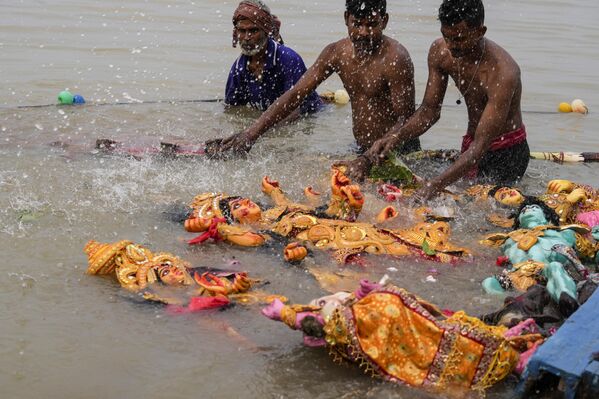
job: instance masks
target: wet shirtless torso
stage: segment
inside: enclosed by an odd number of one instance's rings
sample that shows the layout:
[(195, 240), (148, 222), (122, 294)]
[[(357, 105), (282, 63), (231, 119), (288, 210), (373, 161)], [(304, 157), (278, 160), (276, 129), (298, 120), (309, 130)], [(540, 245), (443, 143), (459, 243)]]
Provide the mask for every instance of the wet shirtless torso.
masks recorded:
[(354, 49), (350, 39), (344, 39), (331, 45), (330, 57), (327, 61), (333, 71), (338, 73), (351, 99), (352, 111), (353, 133), (358, 145), (365, 149), (369, 148), (373, 142), (380, 138), (399, 121), (405, 121), (414, 111), (413, 65), (406, 49), (395, 40), (385, 37), (379, 52), (368, 59), (362, 60), (354, 56)]
[(432, 45), (430, 55), (432, 62), (436, 64), (442, 74), (442, 79), (449, 74), (462, 94), (468, 111), (468, 124), (467, 133), (473, 137), (491, 96), (497, 95), (499, 91), (503, 90), (502, 85), (506, 83), (500, 80), (509, 77), (513, 77), (517, 80), (509, 106), (509, 110), (502, 129), (497, 130), (502, 133), (507, 133), (522, 127), (522, 122), (520, 102), (522, 90), (519, 67), (509, 53), (492, 41), (485, 38), (484, 53), (480, 59), (479, 64), (460, 62), (458, 58), (452, 57), (444, 40), (440, 37)]

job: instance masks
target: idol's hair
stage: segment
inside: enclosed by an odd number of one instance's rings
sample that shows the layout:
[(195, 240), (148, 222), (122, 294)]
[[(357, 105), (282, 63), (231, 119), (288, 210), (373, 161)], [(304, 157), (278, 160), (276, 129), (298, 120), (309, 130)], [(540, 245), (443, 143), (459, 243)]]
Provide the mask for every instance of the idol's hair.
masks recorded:
[(560, 225), (560, 219), (557, 213), (545, 203), (541, 200), (535, 197), (526, 197), (525, 201), (521, 204), (515, 215), (514, 225), (514, 229), (520, 229), (520, 224), (519, 217), (523, 209), (527, 206), (531, 205), (535, 205), (539, 206), (542, 210), (544, 214), (546, 219), (551, 225), (558, 226)]
[(366, 18), (374, 14), (385, 15), (387, 12), (387, 0), (346, 0), (346, 10), (348, 13), (356, 18), (361, 19)]
[(219, 207), (225, 219), (226, 219), (228, 224), (233, 224), (235, 221), (232, 215), (232, 213), (229, 204), (232, 201), (241, 199), (243, 198), (238, 196), (236, 197), (228, 197), (220, 200), (219, 203)]
[(438, 18), (442, 25), (449, 26), (453, 26), (465, 21), (468, 27), (473, 28), (478, 27), (483, 25), (485, 16), (484, 7), (482, 0), (443, 0), (443, 1), (438, 10)]

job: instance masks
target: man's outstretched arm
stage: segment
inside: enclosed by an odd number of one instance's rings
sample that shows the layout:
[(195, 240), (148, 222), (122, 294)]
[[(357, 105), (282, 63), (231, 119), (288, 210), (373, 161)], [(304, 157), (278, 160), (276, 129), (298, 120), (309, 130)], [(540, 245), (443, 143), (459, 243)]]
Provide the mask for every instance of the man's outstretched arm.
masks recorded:
[(364, 155), (373, 163), (378, 163), (388, 155), (391, 151), (402, 143), (418, 137), (427, 131), (440, 117), (442, 105), (448, 83), (448, 75), (441, 68), (441, 62), (444, 55), (440, 49), (442, 39), (434, 42), (429, 50), (428, 63), (429, 74), (425, 93), (422, 104), (410, 118), (406, 121), (400, 121), (369, 149)]
[(305, 73), (295, 86), (281, 96), (265, 111), (255, 123), (243, 132), (233, 135), (223, 140), (216, 152), (222, 152), (231, 151), (239, 153), (248, 151), (259, 137), (269, 129), (284, 119), (300, 106), (307, 97), (325, 80), (334, 72), (333, 67), (333, 59), (335, 52), (335, 44), (331, 44), (324, 49), (315, 62)]

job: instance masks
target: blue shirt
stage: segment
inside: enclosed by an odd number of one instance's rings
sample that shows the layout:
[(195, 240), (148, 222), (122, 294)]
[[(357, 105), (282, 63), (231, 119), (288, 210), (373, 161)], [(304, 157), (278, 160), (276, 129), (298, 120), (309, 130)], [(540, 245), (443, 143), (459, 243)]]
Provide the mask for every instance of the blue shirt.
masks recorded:
[[(265, 110), (294, 85), (307, 70), (302, 58), (292, 49), (269, 39), (267, 44), (266, 61), (262, 74), (262, 79), (258, 80), (252, 72), (248, 70), (249, 56), (241, 55), (233, 65), (230, 72), (226, 86), (225, 103), (231, 105), (248, 105)], [(306, 99), (300, 107), (301, 114), (317, 112), (321, 107), (323, 103), (315, 90)]]

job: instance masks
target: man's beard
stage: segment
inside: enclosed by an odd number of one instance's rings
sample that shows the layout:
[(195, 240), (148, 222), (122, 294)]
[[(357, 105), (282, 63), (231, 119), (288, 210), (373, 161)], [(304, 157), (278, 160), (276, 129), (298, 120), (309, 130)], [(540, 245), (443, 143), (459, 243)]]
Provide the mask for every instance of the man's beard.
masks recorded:
[(367, 56), (372, 55), (377, 48), (377, 44), (374, 40), (370, 39), (366, 39), (364, 40), (354, 41), (353, 44), (355, 54), (361, 56)]
[(268, 37), (264, 37), (264, 38), (261, 42), (256, 45), (254, 45), (247, 43), (241, 42), (240, 45), (240, 49), (242, 54), (246, 56), (251, 57), (256, 55), (262, 51), (266, 46), (268, 41)]

